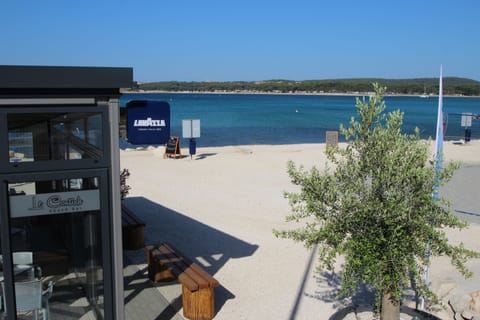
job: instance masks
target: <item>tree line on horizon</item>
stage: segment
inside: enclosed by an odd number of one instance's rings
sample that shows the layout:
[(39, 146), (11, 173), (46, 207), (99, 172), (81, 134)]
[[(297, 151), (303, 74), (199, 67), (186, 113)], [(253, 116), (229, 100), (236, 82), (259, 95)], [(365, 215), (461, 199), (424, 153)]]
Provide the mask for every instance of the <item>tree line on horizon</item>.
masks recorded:
[[(218, 82), (214, 81), (199, 82), (169, 81), (137, 83), (133, 86), (132, 90), (183, 92), (249, 92), (276, 93), (330, 93), (334, 94), (351, 93), (370, 92), (372, 87), (372, 83), (377, 83), (388, 88), (386, 94), (427, 95), (437, 95), (439, 88), (439, 82), (438, 78), (394, 79), (359, 78), (353, 79), (311, 80), (296, 81), (292, 80), (237, 81)], [(453, 77), (443, 78), (443, 94), (447, 95), (476, 96), (480, 96), (480, 81), (465, 78)]]

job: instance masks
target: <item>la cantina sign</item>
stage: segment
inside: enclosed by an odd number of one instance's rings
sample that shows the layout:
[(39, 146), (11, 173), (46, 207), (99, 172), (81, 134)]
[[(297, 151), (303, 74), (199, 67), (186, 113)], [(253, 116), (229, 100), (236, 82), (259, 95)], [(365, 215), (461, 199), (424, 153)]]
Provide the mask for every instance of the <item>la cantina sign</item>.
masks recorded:
[(22, 217), (68, 213), (82, 212), (100, 209), (99, 190), (83, 190), (81, 191), (76, 191), (56, 193), (51, 193), (31, 195), (13, 195), (9, 197), (10, 203), (10, 209), (11, 217)]

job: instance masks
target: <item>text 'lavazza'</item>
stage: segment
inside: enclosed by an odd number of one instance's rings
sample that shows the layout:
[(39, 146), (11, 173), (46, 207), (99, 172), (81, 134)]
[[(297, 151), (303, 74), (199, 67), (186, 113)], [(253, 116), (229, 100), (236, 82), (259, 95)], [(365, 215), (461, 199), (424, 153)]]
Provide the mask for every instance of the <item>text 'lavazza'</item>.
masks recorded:
[(149, 117), (146, 119), (134, 120), (134, 127), (165, 127), (166, 125), (165, 120), (156, 120)]

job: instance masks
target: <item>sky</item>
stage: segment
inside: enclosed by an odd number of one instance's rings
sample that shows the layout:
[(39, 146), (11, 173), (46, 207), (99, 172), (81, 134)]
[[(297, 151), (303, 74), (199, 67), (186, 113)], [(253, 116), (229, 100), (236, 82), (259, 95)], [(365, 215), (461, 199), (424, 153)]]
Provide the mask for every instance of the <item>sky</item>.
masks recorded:
[(141, 82), (166, 81), (250, 81), (277, 79), (302, 80), (353, 78), (438, 78), (442, 64), (444, 76), (462, 77), (480, 80), (480, 0), (328, 0), (115, 0), (3, 0), (0, 4), (0, 65), (42, 65), (132, 67), (134, 72), (134, 80)]

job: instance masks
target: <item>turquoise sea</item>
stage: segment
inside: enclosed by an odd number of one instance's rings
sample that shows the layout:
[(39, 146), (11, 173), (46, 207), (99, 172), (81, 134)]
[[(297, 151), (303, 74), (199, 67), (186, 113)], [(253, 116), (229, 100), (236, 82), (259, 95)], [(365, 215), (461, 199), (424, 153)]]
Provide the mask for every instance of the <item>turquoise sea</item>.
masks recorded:
[[(191, 94), (169, 93), (129, 93), (123, 95), (119, 101), (122, 108), (129, 100), (157, 100), (169, 102), (171, 110), (171, 135), (182, 136), (182, 119), (200, 119), (201, 127), (201, 136), (197, 141), (197, 146), (215, 146), (261, 144), (292, 144), (325, 142), (325, 130), (338, 130), (340, 124), (348, 125), (350, 118), (356, 115), (355, 96), (277, 95), (249, 94)], [(438, 101), (437, 97), (422, 98), (418, 97), (395, 97), (385, 97), (387, 111), (399, 109), (404, 113), (404, 131), (411, 133), (416, 126), (420, 129), (422, 137), (426, 138), (435, 136)], [(444, 97), (445, 139), (456, 140), (464, 138), (465, 130), (461, 126), (461, 114), (467, 112), (480, 115), (480, 98), (452, 97)], [(471, 139), (480, 139), (480, 119), (473, 119)]]

